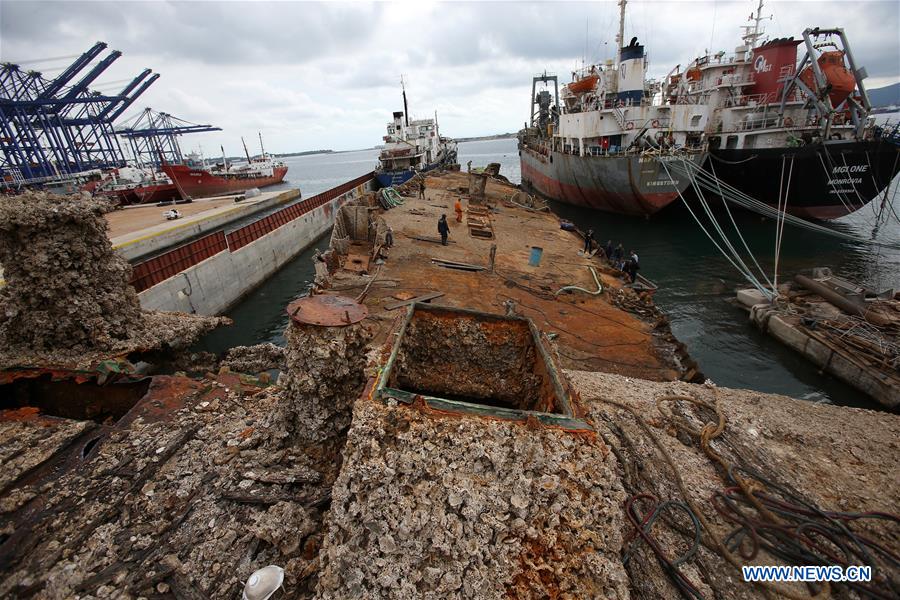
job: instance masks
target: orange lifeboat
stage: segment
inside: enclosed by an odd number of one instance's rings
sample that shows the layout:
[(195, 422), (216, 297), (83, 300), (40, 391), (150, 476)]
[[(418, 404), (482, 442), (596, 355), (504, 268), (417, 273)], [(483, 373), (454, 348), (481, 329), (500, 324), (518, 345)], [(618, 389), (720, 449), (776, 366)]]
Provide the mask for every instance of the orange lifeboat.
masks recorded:
[(574, 82), (568, 84), (568, 87), (571, 92), (578, 94), (587, 92), (593, 90), (599, 79), (599, 75), (593, 74), (584, 77)]
[(692, 67), (686, 71), (686, 79), (689, 81), (699, 81), (702, 77), (702, 70), (698, 67)]
[[(854, 76), (846, 67), (844, 61), (844, 51), (837, 50), (822, 53), (817, 61), (830, 87), (828, 94), (833, 107), (838, 107), (854, 91), (856, 84)], [(812, 68), (806, 67), (800, 75), (801, 80), (811, 89), (815, 89), (814, 80), (814, 74)]]

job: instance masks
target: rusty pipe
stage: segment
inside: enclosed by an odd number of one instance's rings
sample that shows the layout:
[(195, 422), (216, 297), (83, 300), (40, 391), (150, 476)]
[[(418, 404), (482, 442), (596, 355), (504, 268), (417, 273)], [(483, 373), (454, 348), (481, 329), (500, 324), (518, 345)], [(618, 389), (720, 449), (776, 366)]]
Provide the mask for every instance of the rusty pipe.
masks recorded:
[(833, 305), (847, 313), (861, 317), (871, 324), (878, 326), (885, 326), (891, 323), (892, 321), (878, 313), (866, 309), (855, 304), (837, 292), (819, 282), (801, 274), (795, 275), (795, 281), (808, 290), (817, 294)]

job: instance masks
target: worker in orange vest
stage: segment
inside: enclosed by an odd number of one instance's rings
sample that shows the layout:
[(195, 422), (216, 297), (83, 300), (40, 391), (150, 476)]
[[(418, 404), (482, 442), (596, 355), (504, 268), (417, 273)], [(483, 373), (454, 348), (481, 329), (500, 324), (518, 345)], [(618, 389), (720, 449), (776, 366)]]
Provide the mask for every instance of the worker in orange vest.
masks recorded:
[(456, 213), (456, 221), (460, 223), (462, 222), (463, 212), (461, 201), (458, 197), (455, 204), (454, 209)]

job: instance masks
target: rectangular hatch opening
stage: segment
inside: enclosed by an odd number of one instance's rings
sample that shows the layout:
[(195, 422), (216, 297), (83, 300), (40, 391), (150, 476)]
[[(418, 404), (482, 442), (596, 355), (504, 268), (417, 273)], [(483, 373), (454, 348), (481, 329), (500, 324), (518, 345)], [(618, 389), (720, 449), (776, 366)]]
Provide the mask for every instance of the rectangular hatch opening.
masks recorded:
[(491, 314), (463, 309), (417, 304), (411, 307), (401, 327), (379, 385), (379, 395), (409, 403), (421, 397), (433, 408), (512, 418), (524, 418), (538, 412), (546, 417), (573, 417), (572, 404), (567, 386), (560, 376), (533, 323), (526, 318)]

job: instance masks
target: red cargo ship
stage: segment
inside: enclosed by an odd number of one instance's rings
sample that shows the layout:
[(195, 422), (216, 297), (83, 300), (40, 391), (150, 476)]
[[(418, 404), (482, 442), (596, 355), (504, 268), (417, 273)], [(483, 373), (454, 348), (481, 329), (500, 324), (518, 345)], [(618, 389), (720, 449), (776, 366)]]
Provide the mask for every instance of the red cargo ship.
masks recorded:
[(182, 195), (196, 198), (238, 192), (253, 188), (259, 188), (279, 183), (283, 180), (288, 170), (285, 164), (267, 157), (254, 159), (248, 164), (236, 166), (227, 166), (217, 169), (202, 169), (184, 165), (163, 165), (162, 169), (172, 180)]

